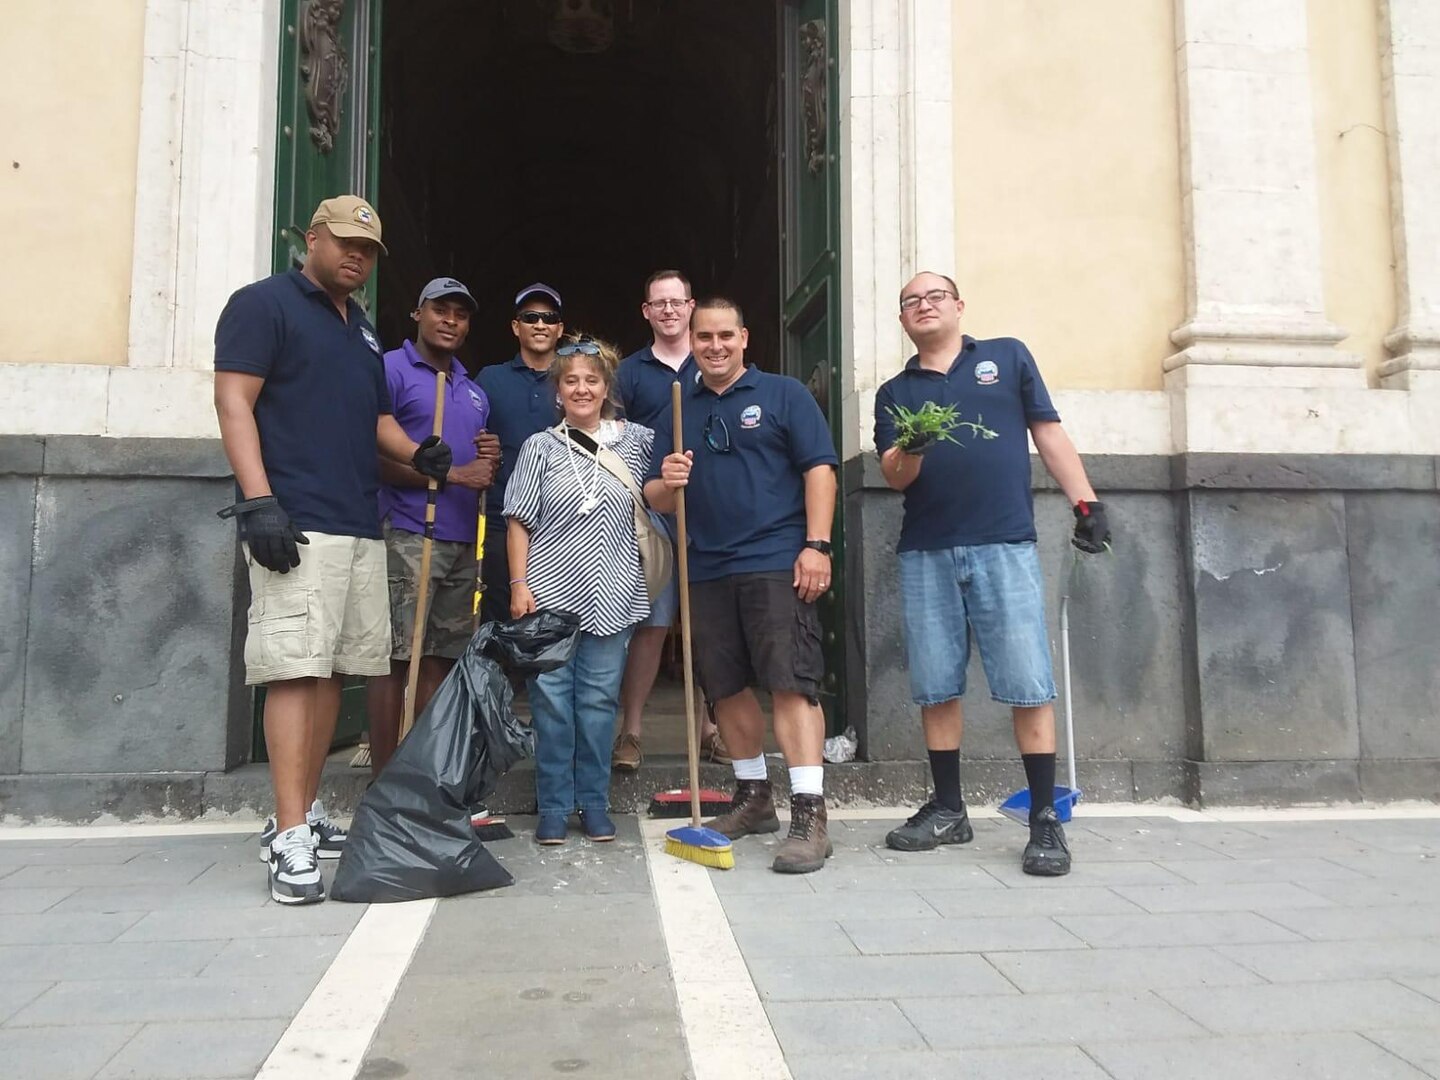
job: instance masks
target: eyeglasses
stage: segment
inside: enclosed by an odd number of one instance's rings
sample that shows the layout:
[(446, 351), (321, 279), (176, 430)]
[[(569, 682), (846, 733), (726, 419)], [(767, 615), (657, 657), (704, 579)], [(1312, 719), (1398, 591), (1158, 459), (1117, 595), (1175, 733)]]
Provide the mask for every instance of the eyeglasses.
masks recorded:
[(646, 300), (645, 305), (652, 308), (663, 311), (669, 309), (682, 310), (694, 301), (690, 298), (678, 299), (667, 299)]
[(561, 346), (556, 349), (556, 356), (563, 357), (578, 353), (590, 356), (599, 356), (601, 352), (600, 346), (591, 341), (580, 341)]
[(556, 325), (561, 323), (562, 319), (561, 313), (552, 311), (547, 312), (531, 311), (517, 313), (516, 320), (531, 325), (542, 322), (547, 325)]
[(913, 295), (902, 298), (900, 302), (900, 309), (904, 312), (912, 312), (918, 308), (922, 300), (933, 307), (937, 307), (947, 298), (952, 297), (958, 299), (955, 293), (944, 290), (935, 289), (920, 295)]
[(703, 436), (706, 446), (713, 452), (723, 454), (731, 452), (732, 448), (730, 433), (724, 419), (718, 413), (712, 412), (705, 422), (703, 429)]

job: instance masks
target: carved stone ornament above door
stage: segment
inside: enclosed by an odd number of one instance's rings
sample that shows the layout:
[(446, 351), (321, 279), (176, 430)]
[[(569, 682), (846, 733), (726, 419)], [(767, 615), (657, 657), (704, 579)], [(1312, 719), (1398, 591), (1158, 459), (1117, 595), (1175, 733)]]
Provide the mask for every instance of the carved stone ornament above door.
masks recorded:
[(340, 127), (345, 92), (349, 71), (348, 58), (339, 36), (339, 26), (344, 13), (345, 0), (309, 0), (300, 16), (299, 43), (302, 57), (300, 70), (305, 82), (305, 97), (311, 124), (309, 131), (310, 138), (320, 153), (327, 154), (333, 150)]

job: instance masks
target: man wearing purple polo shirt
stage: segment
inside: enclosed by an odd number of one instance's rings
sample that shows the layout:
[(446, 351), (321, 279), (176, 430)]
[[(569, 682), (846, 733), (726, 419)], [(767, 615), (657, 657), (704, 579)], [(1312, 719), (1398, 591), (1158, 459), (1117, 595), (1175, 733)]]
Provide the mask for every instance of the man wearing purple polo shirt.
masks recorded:
[[(433, 433), (436, 386), (440, 371), (448, 373), (442, 422), (445, 441), (454, 448), (453, 464), (436, 504), (427, 619), (421, 656), (415, 713), (421, 712), (471, 637), (472, 599), (477, 576), (476, 545), (479, 495), (493, 483), (500, 458), (499, 438), (485, 430), (489, 414), (489, 400), (454, 354), (464, 342), (476, 304), (468, 289), (455, 278), (437, 278), (425, 285), (413, 316), (417, 324), (416, 340), (384, 355), (385, 372), (397, 422), (419, 440)], [(409, 468), (382, 462), (379, 501), (387, 553), (392, 629), (391, 671), (368, 682), (368, 713), (373, 775), (378, 775), (396, 749), (417, 603), (428, 479)]]

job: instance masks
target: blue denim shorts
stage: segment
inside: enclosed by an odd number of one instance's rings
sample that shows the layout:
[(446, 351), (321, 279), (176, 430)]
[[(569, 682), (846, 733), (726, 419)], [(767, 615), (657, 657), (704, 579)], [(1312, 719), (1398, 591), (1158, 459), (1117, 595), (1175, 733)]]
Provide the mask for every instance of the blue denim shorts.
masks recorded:
[(1046, 704), (1056, 697), (1043, 600), (1043, 580), (1035, 543), (1019, 543), (964, 546), (930, 551), (907, 551), (899, 554), (904, 618), (912, 698), (923, 707), (959, 698), (964, 695), (972, 631), (993, 700), (1005, 705), (1026, 707)]
[[(675, 556), (674, 568), (670, 581), (660, 595), (652, 601), (650, 615), (639, 624), (637, 628), (657, 627), (668, 628), (676, 623), (679, 609), (678, 574), (678, 556)], [(677, 527), (673, 517), (649, 511), (651, 526), (670, 538), (673, 556)]]

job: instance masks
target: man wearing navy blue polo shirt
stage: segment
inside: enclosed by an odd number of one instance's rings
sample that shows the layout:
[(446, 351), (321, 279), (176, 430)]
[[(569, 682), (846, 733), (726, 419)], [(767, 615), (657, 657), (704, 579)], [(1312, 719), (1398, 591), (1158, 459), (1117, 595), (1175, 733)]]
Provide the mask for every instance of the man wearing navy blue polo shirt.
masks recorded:
[(556, 392), (549, 379), (549, 370), (564, 329), (560, 293), (544, 283), (536, 282), (520, 290), (515, 297), (515, 315), (510, 326), (520, 349), (512, 361), (483, 368), (476, 379), (490, 401), (489, 429), (499, 437), (501, 452), (500, 466), (493, 487), (494, 497), (487, 502), (486, 542), (481, 572), (485, 583), (482, 605), (482, 621), (505, 621), (510, 619), (510, 587), (508, 554), (504, 540), (507, 526), (501, 510), (512, 469), (527, 438), (557, 423)]
[[(1023, 758), (1031, 799), (1030, 838), (1021, 861), (1024, 873), (1054, 877), (1070, 872), (1071, 856), (1053, 805), (1055, 768), (1054, 687), (1046, 628), (1030, 479), (1029, 438), (1075, 510), (1074, 546), (1090, 554), (1103, 550), (1110, 537), (1104, 506), (1097, 499), (1028, 349), (1015, 338), (976, 340), (960, 332), (963, 303), (951, 278), (930, 272), (919, 274), (900, 293), (900, 322), (919, 353), (877, 391), (874, 440), (888, 484), (904, 494), (904, 514), (898, 547), (912, 696), (920, 707), (936, 796), (886, 839), (892, 849), (911, 851), (967, 842), (974, 837), (960, 791), (959, 749), (963, 726), (961, 704), (973, 632), (993, 699), (1012, 707), (1015, 737)], [(956, 409), (959, 425), (944, 439), (900, 430), (900, 410), (918, 411), (928, 402)]]
[[(664, 269), (651, 274), (645, 282), (642, 314), (653, 330), (652, 343), (625, 358), (617, 368), (615, 386), (627, 419), (653, 429), (661, 418), (670, 415), (672, 384), (696, 370), (689, 343), (689, 315), (694, 304), (689, 280), (678, 270)], [(651, 615), (636, 628), (631, 638), (621, 690), (621, 724), (612, 753), (612, 770), (635, 771), (641, 766), (642, 714), (656, 678), (666, 638), (678, 610), (677, 578), (651, 605)], [(701, 755), (722, 764), (731, 761), (708, 715), (702, 720)], [(662, 515), (652, 513), (652, 524), (674, 539), (674, 522)]]
[[(836, 497), (836, 455), (826, 419), (809, 391), (795, 379), (762, 372), (743, 363), (748, 337), (738, 305), (724, 297), (698, 301), (691, 317), (691, 346), (699, 371), (682, 395), (684, 453), (656, 454), (644, 493), (654, 508), (672, 513), (678, 489), (685, 488), (693, 623), (700, 682), (715, 709), (737, 781), (730, 811), (708, 824), (733, 838), (780, 828), (763, 754), (764, 718), (753, 689), (771, 691), (776, 738), (789, 766), (791, 793), (791, 831), (771, 864), (778, 873), (806, 873), (820, 869), (831, 852), (823, 792), (824, 720), (817, 697), (823, 671), (819, 618), (813, 603), (831, 586), (830, 536)], [(656, 447), (673, 447), (672, 420), (663, 414), (656, 424)]]
[(325, 899), (316, 857), (339, 857), (345, 834), (330, 820), (317, 793), (338, 715), (342, 675), (379, 675), (389, 671), (390, 635), (386, 559), (377, 506), (378, 454), (408, 463), (425, 476), (444, 480), (452, 461), (449, 446), (432, 436), (417, 444), (394, 420), (377, 336), (351, 295), (368, 281), (382, 249), (380, 221), (372, 206), (354, 195), (322, 201), (306, 233), (307, 257), (303, 270), (289, 270), (242, 288), (231, 297), (219, 319), (215, 337), (215, 402), (223, 445), (235, 475), (240, 501), (221, 515), (236, 517), (245, 546), (251, 594), (245, 650), (246, 684), (266, 686), (264, 726), (277, 812), (262, 834), (262, 857), (268, 862), (271, 896), (282, 904), (306, 904)]

